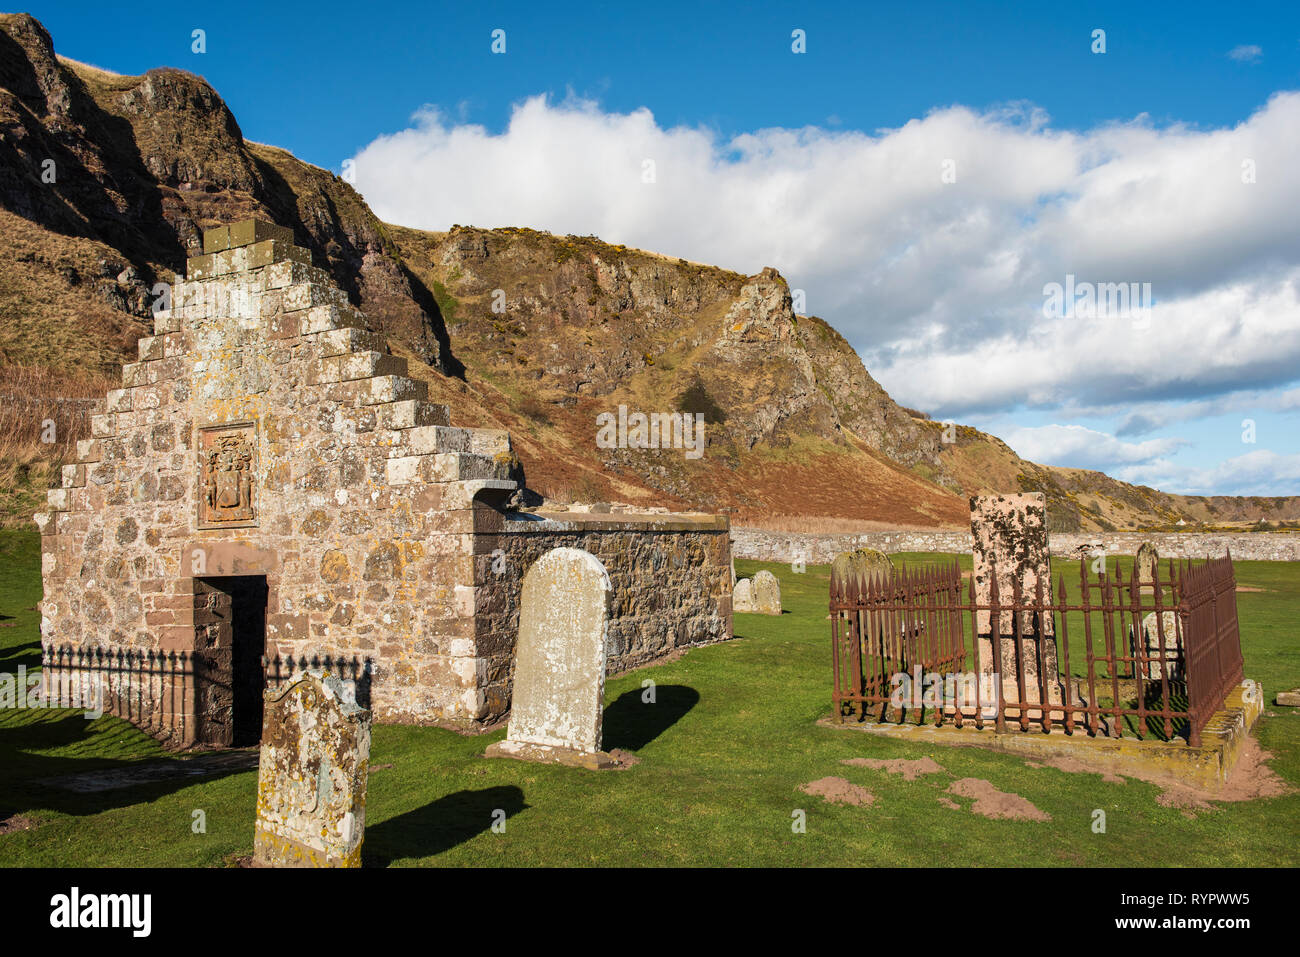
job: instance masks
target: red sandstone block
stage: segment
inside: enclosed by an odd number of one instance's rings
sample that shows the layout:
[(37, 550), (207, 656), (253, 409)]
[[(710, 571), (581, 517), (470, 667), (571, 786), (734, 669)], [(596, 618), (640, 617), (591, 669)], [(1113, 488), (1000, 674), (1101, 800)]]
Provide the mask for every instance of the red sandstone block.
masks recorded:
[(164, 343), (159, 335), (148, 337), (142, 337), (137, 343), (138, 360), (145, 361), (162, 358), (164, 352)]
[(192, 625), (163, 625), (151, 630), (156, 634), (159, 650), (167, 651), (193, 650), (195, 642), (195, 632)]
[(267, 320), (267, 333), (269, 338), (278, 340), (283, 339), (295, 338), (301, 335), (301, 322), (306, 313), (302, 310), (295, 312), (283, 312)]

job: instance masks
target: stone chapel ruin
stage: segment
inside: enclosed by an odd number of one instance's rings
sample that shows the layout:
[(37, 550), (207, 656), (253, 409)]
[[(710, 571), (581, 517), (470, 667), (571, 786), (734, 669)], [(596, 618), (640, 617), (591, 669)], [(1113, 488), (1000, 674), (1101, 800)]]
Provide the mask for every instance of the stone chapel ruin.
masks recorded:
[(37, 520), (42, 536), (42, 635), (51, 672), (88, 667), (105, 678), (109, 709), (181, 743), (254, 744), (261, 727), (266, 657), (362, 661), (364, 705), (380, 720), (473, 729), (495, 722), (510, 710), (521, 583), (532, 562), (558, 546), (583, 549), (607, 568), (612, 589), (606, 653), (613, 672), (653, 661), (672, 650), (731, 637), (730, 542), (725, 516), (519, 511), (509, 508), (523, 475), (505, 431), (451, 427), (449, 407), (428, 401), (427, 384), (407, 376), (407, 368), (286, 228), (250, 221), (206, 231), (202, 250), (174, 284), (171, 308), (155, 314), (155, 335), (139, 340), (139, 361), (123, 366), (122, 387), (111, 392)]

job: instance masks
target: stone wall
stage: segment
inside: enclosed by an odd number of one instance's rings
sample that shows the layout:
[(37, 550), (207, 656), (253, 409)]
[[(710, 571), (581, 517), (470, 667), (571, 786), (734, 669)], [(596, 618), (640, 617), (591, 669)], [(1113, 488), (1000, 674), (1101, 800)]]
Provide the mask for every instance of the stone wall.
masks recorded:
[(609, 672), (615, 673), (653, 661), (679, 649), (732, 637), (729, 525), (725, 517), (692, 514), (616, 515), (569, 512), (493, 513), (481, 509), (480, 533), (474, 545), (480, 609), (476, 642), (486, 670), (482, 677), (487, 715), (501, 716), (508, 707), (519, 618), (519, 596), (523, 574), (539, 557), (554, 548), (565, 546), (586, 550), (601, 561), (610, 577), (613, 591), (607, 653)]
[[(906, 531), (851, 534), (799, 534), (748, 528), (733, 528), (731, 532), (733, 555), (738, 558), (790, 563), (801, 558), (809, 564), (829, 564), (838, 553), (856, 548), (872, 548), (886, 553), (913, 552), (970, 553), (972, 545), (970, 531)], [(1059, 557), (1075, 556), (1083, 546), (1102, 546), (1110, 554), (1134, 555), (1143, 542), (1152, 541), (1162, 558), (1198, 558), (1222, 556), (1228, 548), (1235, 560), (1300, 561), (1300, 533), (1099, 533), (1049, 533), (1049, 547), (1052, 555)]]

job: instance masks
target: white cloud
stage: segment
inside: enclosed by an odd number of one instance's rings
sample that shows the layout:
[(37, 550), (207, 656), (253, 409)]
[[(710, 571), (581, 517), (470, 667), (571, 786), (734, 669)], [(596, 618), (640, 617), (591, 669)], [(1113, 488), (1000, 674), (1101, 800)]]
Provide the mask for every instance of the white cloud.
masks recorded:
[(1146, 463), (1171, 454), (1188, 443), (1180, 438), (1159, 438), (1136, 443), (1122, 441), (1111, 435), (1081, 426), (1052, 424), (1047, 426), (1016, 428), (1001, 436), (1021, 457), (1036, 461), (1061, 466), (1112, 471), (1116, 466), (1138, 463)]
[(1116, 468), (1111, 474), (1124, 481), (1142, 484), (1181, 494), (1214, 495), (1218, 494), (1272, 496), (1296, 495), (1300, 489), (1300, 454), (1283, 454), (1261, 449), (1227, 459), (1211, 467), (1193, 467), (1181, 466), (1166, 460), (1158, 460), (1140, 465)]
[[(703, 127), (661, 127), (648, 110), (609, 114), (591, 101), (533, 98), (519, 104), (501, 133), (454, 122), (430, 107), (418, 113), (411, 128), (375, 140), (356, 157), (357, 184), (380, 218), (422, 228), (518, 225), (581, 234), (752, 273), (772, 264), (807, 295), (808, 309), (832, 322), (859, 350), (872, 373), (905, 405), (957, 420), (1023, 407), (1166, 406), (1165, 423), (1177, 421), (1179, 403), (1206, 403), (1244, 389), (1267, 396), (1300, 378), (1300, 168), (1300, 93), (1279, 93), (1241, 124), (1230, 128), (1154, 127), (1145, 116), (1080, 132), (1056, 130), (1033, 105), (1017, 104), (983, 112), (952, 106), (890, 130), (764, 129), (726, 139)], [(1148, 327), (1123, 319), (1046, 319), (1042, 313), (1044, 284), (1065, 281), (1068, 273), (1081, 282), (1149, 282), (1156, 304)], [(946, 160), (955, 162), (956, 183), (941, 179)], [(643, 182), (644, 161), (654, 160), (655, 183)]]
[(1231, 59), (1241, 62), (1257, 62), (1262, 56), (1263, 52), (1261, 46), (1250, 44), (1252, 45), (1238, 45), (1228, 52), (1227, 56)]

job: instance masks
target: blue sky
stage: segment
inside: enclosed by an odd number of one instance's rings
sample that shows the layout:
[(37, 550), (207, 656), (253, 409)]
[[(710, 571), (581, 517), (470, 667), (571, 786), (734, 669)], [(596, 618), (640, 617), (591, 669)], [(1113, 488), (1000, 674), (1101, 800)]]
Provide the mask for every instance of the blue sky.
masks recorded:
[[(1300, 126), (1300, 82), (1300, 4), (895, 4), (312, 4), (114, 5), (63, 3), (28, 6), (52, 33), (58, 53), (124, 74), (169, 64), (203, 74), (227, 101), (249, 139), (276, 144), (328, 169), (355, 162), (358, 187), (382, 217), (416, 226), (517, 224), (587, 234), (751, 272), (773, 264), (858, 348), (872, 373), (903, 403), (993, 430), (1031, 459), (1091, 467), (1174, 491), (1300, 494), (1300, 228), (1291, 222), (1300, 192), (1300, 155), (1291, 131)], [(1123, 319), (1044, 319), (1043, 286), (1069, 274), (1096, 282), (1152, 282), (1156, 307), (1146, 326)], [(495, 28), (506, 30), (506, 55), (490, 52)], [(791, 30), (806, 31), (807, 53), (792, 53)], [(192, 53), (192, 30), (206, 30), (206, 53)], [(1105, 53), (1093, 53), (1093, 30), (1105, 30)], [(1239, 166), (1248, 160), (1259, 176), (1247, 186)], [(952, 162), (956, 181), (939, 183), (943, 163)], [(655, 162), (656, 182), (643, 183), (645, 161)]]

